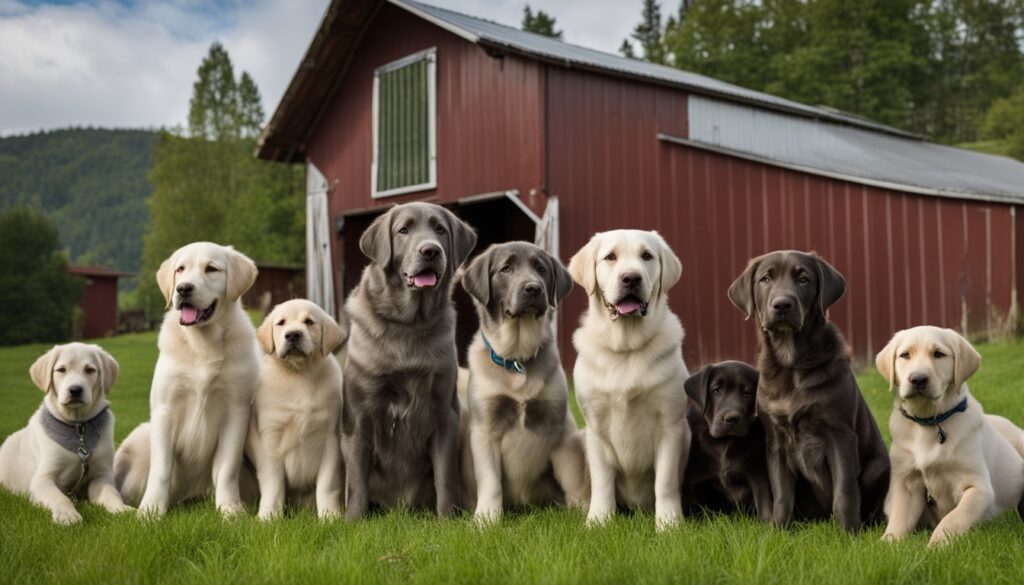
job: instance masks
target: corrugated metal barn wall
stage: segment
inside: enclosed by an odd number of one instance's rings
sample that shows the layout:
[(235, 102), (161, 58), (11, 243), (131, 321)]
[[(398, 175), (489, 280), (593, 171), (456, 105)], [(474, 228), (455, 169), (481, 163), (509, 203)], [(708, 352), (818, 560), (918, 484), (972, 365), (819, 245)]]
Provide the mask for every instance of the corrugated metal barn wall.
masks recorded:
[[(858, 360), (869, 361), (897, 329), (925, 323), (955, 327), (976, 334), (1006, 328), (1014, 291), (1014, 209), (1008, 205), (916, 195), (815, 176), (657, 140), (658, 131), (686, 137), (685, 95), (678, 91), (551, 67), (548, 73), (548, 111), (549, 193), (562, 198), (562, 248), (565, 261), (597, 231), (626, 227), (659, 230), (676, 250), (684, 265), (683, 281), (672, 291), (670, 302), (688, 331), (683, 353), (691, 369), (720, 359), (754, 359), (757, 341), (755, 327), (727, 300), (726, 289), (751, 257), (776, 249), (816, 250), (844, 273), (850, 285), (846, 295), (831, 311), (831, 317), (843, 331)], [(561, 332), (574, 331), (586, 301), (577, 289), (562, 308)], [(571, 365), (575, 359), (569, 335), (561, 336), (564, 363)]]

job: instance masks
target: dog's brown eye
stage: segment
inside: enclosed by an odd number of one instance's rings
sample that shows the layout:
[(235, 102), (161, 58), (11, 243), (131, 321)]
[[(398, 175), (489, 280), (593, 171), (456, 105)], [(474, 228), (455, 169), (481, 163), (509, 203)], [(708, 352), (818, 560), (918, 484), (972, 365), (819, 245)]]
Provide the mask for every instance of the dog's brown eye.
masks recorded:
[(510, 273), (511, 271), (511, 266), (509, 265), (504, 265), (500, 270), (500, 272), (505, 273)]
[(909, 359), (910, 355), (909, 352), (908, 352), (905, 351), (898, 355), (902, 359)]
[(606, 256), (605, 256), (604, 260), (609, 261), (615, 261), (617, 256), (613, 253), (611, 253)]
[(64, 373), (66, 372), (66, 368), (62, 366), (58, 368), (57, 367), (55, 371), (59, 373)]
[(536, 269), (539, 274), (543, 274), (546, 272), (546, 268), (542, 265), (537, 265)]
[(308, 318), (304, 320), (305, 325), (310, 326), (312, 326), (314, 323), (315, 322), (311, 319)]
[(446, 233), (446, 229), (443, 226), (439, 225), (435, 227), (435, 232), (440, 235), (444, 235)]
[(205, 270), (206, 273), (210, 273), (217, 272), (220, 270), (216, 267), (211, 265), (208, 265)]
[(407, 227), (403, 227), (398, 230), (398, 232), (399, 234), (406, 235), (409, 233), (409, 229)]
[(766, 275), (763, 275), (759, 280), (760, 283), (766, 284), (770, 282), (771, 280), (770, 276)]
[(722, 392), (722, 389), (717, 387), (713, 388), (712, 387), (712, 391), (713, 395), (718, 396), (720, 396)]
[(935, 350), (933, 354), (933, 357), (937, 359), (942, 358), (946, 356), (946, 354), (945, 354), (939, 350)]
[(86, 374), (92, 374), (96, 372), (96, 369), (92, 367), (86, 367), (84, 371), (85, 371)]
[(649, 252), (645, 251), (641, 256), (642, 260), (647, 261), (649, 261), (653, 259), (653, 255)]
[(282, 326), (285, 324), (285, 320), (283, 318), (276, 323), (276, 326)]
[(807, 284), (811, 281), (810, 280), (807, 276), (803, 275), (802, 275), (797, 278), (798, 283), (803, 284)]
[(182, 273), (185, 269), (185, 267), (183, 266), (179, 266), (176, 271), (178, 273)]

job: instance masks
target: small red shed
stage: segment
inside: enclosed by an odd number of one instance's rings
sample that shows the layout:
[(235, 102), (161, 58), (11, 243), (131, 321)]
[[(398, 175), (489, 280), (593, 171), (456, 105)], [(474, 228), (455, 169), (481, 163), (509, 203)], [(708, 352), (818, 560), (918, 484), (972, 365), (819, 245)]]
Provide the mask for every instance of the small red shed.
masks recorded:
[(296, 298), (300, 298), (305, 294), (304, 267), (288, 265), (257, 262), (258, 275), (253, 285), (243, 296), (243, 305), (248, 308), (255, 308), (263, 310), (269, 310), (278, 304)]
[(107, 337), (116, 334), (118, 322), (118, 278), (134, 276), (134, 274), (100, 266), (68, 266), (68, 273), (84, 278), (86, 284), (80, 302), (80, 307), (84, 315), (84, 321), (81, 337), (87, 339)]
[[(896, 329), (926, 323), (955, 327), (969, 335), (1000, 335), (1018, 329), (1018, 293), (1024, 281), (1024, 165), (1018, 161), (929, 143), (923, 137), (832, 109), (806, 105), (672, 68), (600, 52), (411, 0), (334, 0), (259, 142), (258, 157), (307, 164), (307, 277), (309, 297), (335, 312), (366, 264), (356, 242), (372, 218), (393, 204), (419, 200), (444, 204), (478, 228), (479, 248), (508, 239), (534, 240), (566, 261), (596, 231), (627, 227), (659, 230), (679, 254), (685, 270), (669, 301), (688, 331), (683, 353), (691, 369), (722, 358), (753, 359), (756, 343), (754, 327), (729, 303), (725, 291), (750, 258), (774, 249), (817, 250), (848, 277), (848, 293), (830, 312), (861, 361), (871, 359)], [(569, 337), (586, 302), (579, 288), (570, 295), (559, 315), (560, 348), (567, 367), (575, 360)], [(459, 342), (463, 348), (477, 325), (470, 301), (458, 292)]]

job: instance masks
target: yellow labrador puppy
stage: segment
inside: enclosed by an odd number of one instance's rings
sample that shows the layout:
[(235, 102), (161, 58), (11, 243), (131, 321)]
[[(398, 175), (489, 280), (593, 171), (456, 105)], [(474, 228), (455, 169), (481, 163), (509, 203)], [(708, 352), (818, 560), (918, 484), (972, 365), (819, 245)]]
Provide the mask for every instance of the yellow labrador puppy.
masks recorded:
[(151, 421), (136, 428), (121, 445), (115, 457), (115, 480), (126, 502), (140, 502), (140, 512), (152, 516), (164, 515), (168, 507), (188, 499), (205, 496), (215, 486), (216, 506), (227, 517), (244, 511), (239, 492), (239, 476), (252, 402), (258, 382), (259, 360), (254, 328), (239, 299), (254, 283), (258, 270), (250, 259), (232, 248), (200, 241), (177, 250), (159, 268), (156, 278), (169, 307), (157, 338), (160, 352), (155, 368), (150, 395)]
[(876, 358), (877, 368), (896, 392), (896, 404), (890, 419), (892, 477), (885, 507), (888, 523), (883, 539), (899, 540), (920, 526), (935, 527), (928, 546), (942, 544), (977, 524), (995, 517), (1018, 504), (1024, 491), (1024, 432), (1004, 418), (985, 414), (981, 406), (971, 395), (965, 382), (980, 367), (981, 355), (961, 336), (951, 329), (923, 326), (898, 332)]
[(129, 510), (113, 485), (113, 438), (114, 418), (110, 410), (107, 396), (118, 375), (118, 364), (107, 352), (95, 345), (73, 343), (53, 347), (30, 367), (30, 378), (45, 395), (42, 407), (31, 417), (27, 426), (8, 437), (0, 447), (0, 484), (13, 492), (28, 495), (33, 502), (50, 510), (54, 522), (67, 525), (83, 520), (67, 494), (85, 493), (91, 501), (116, 514)]
[(568, 268), (574, 280), (586, 290), (590, 305), (572, 339), (578, 354), (574, 370), (575, 392), (586, 422), (585, 442), (587, 460), (592, 480), (588, 525), (602, 524), (612, 516), (618, 503), (632, 507), (654, 507), (658, 531), (674, 525), (681, 516), (680, 483), (682, 478), (680, 463), (687, 460), (691, 435), (686, 419), (686, 395), (683, 386), (689, 374), (680, 352), (684, 334), (680, 321), (668, 306), (667, 291), (681, 279), (682, 264), (660, 235), (653, 231), (617, 230), (597, 234), (571, 260)]
[(269, 520), (282, 514), (286, 499), (316, 509), (322, 519), (341, 515), (342, 465), (340, 450), (339, 420), (341, 409), (342, 369), (333, 354), (348, 337), (334, 319), (314, 303), (307, 300), (291, 300), (276, 306), (257, 330), (257, 339), (265, 354), (261, 359), (260, 384), (255, 398), (246, 447), (246, 456), (255, 465), (260, 491), (259, 519)]

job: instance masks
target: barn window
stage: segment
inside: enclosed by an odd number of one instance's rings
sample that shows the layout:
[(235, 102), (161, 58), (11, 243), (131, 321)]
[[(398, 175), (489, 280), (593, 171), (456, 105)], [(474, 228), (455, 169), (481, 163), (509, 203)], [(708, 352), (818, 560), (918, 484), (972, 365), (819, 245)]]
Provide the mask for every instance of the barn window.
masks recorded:
[(373, 91), (373, 157), (371, 175), (373, 197), (382, 197), (428, 189), (436, 187), (436, 48), (431, 48), (380, 67), (375, 71)]

